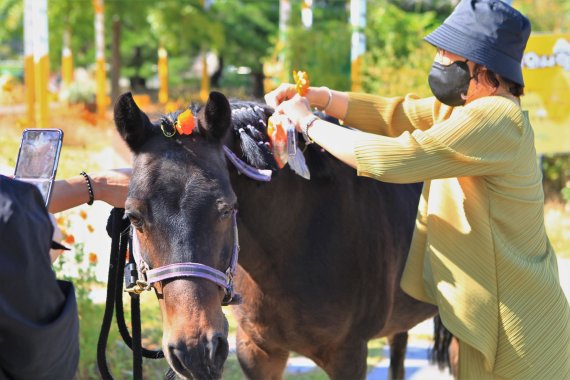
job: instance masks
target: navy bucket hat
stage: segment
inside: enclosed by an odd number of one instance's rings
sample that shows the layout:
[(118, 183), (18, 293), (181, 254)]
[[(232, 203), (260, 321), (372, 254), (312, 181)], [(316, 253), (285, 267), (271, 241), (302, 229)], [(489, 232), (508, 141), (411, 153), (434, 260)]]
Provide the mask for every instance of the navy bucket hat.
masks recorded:
[(514, 82), (524, 86), (521, 65), (523, 55), (531, 29), (529, 20), (523, 15), (509, 5), (500, 0), (462, 0), (443, 24), (425, 38), (427, 42), (437, 47), (463, 57), (471, 61), (485, 66), (490, 70)]

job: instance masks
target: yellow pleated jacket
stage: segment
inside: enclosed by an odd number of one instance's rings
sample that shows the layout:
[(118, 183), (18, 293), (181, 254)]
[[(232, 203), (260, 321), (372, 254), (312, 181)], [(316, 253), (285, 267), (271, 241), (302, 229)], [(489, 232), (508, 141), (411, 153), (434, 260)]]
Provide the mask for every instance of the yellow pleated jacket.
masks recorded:
[(464, 344), (468, 344), (480, 353), (484, 369), (495, 376), (511, 379), (540, 379), (557, 380), (570, 379), (570, 307), (560, 285), (555, 253), (549, 243), (544, 224), (544, 198), (541, 172), (538, 168), (533, 131), (526, 115), (513, 101), (503, 97), (493, 96), (481, 98), (463, 107), (451, 108), (432, 98), (420, 99), (412, 95), (401, 98), (386, 98), (350, 92), (348, 112), (345, 123), (362, 131), (355, 148), (358, 174), (393, 183), (424, 182), (411, 249), (401, 283), (403, 290), (416, 299), (437, 305), (444, 325)]

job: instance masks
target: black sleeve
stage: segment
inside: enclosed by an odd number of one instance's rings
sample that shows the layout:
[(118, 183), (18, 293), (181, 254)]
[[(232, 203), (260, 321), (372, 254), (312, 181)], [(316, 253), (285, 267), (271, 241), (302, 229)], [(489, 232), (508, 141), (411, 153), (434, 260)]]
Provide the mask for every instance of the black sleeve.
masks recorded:
[(12, 379), (73, 379), (77, 368), (79, 356), (79, 346), (78, 337), (79, 325), (74, 290), (71, 283), (57, 281), (51, 267), (49, 251), (53, 229), (39, 191), (32, 185), (0, 176), (0, 378), (4, 377)]

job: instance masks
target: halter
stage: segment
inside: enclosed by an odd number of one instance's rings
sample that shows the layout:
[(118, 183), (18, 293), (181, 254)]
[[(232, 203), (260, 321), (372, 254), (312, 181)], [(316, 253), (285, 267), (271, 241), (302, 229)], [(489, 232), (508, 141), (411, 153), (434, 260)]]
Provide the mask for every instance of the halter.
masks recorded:
[(149, 265), (143, 259), (140, 252), (140, 245), (136, 233), (132, 233), (132, 253), (139, 272), (139, 277), (144, 280), (137, 280), (137, 285), (131, 288), (126, 291), (137, 293), (150, 289), (154, 283), (173, 278), (190, 277), (195, 277), (207, 279), (224, 289), (225, 295), (221, 305), (235, 304), (237, 300), (233, 285), (233, 280), (237, 270), (239, 246), (237, 223), (236, 217), (237, 211), (232, 212), (232, 221), (234, 233), (234, 242), (231, 260), (228, 268), (223, 272), (219, 270), (200, 263), (188, 262), (171, 264), (151, 269)]
[(226, 156), (229, 160), (235, 166), (239, 173), (241, 173), (252, 179), (259, 181), (267, 182), (271, 181), (272, 173), (271, 169), (259, 169), (252, 166), (248, 164), (242, 160), (226, 146), (224, 144), (223, 148)]

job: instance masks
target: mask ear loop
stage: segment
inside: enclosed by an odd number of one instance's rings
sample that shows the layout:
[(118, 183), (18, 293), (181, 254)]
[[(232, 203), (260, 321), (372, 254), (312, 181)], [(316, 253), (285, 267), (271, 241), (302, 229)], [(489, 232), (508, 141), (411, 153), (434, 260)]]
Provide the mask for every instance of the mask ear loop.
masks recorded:
[[(471, 81), (474, 80), (475, 80), (475, 85), (476, 87), (479, 83), (479, 78), (478, 80), (479, 72), (480, 72), (479, 69), (480, 66), (475, 66), (475, 68), (473, 71), (473, 75), (469, 76), (469, 82), (471, 85)], [(467, 101), (467, 94), (461, 94), (461, 99)], [(461, 61), (467, 65), (467, 70), (468, 68), (469, 70), (469, 65), (466, 64), (470, 61), (467, 58), (465, 61)], [(469, 91), (469, 88), (467, 88), (467, 91)], [(468, 72), (471, 74), (471, 71)]]

